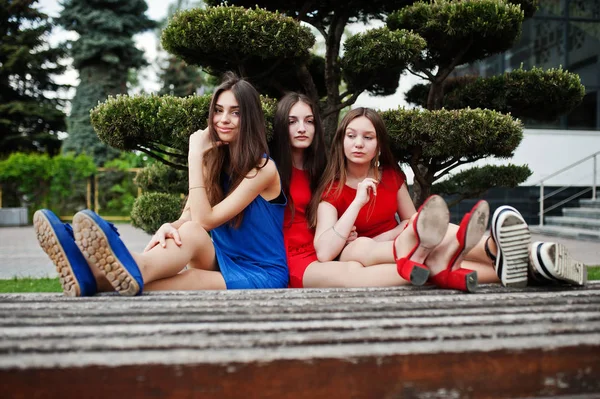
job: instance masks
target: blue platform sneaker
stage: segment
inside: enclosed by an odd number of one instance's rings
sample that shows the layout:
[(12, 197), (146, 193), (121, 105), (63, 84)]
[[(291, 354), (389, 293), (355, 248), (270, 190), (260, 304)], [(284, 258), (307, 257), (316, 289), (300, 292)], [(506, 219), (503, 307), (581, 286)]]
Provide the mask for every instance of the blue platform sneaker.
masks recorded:
[(128, 296), (141, 295), (143, 288), (143, 279), (140, 271), (134, 259), (120, 238), (117, 229), (113, 224), (106, 221), (94, 212), (90, 210), (84, 210), (77, 213), (73, 219), (73, 225), (75, 236), (75, 242), (89, 263), (93, 265), (103, 272), (110, 283), (121, 295)]
[(75, 243), (72, 227), (68, 224), (63, 224), (57, 216), (51, 211), (47, 209), (42, 209), (35, 212), (33, 218), (34, 228), (39, 243), (41, 247), (54, 263), (64, 294), (68, 296), (89, 296), (94, 295), (97, 291), (96, 281), (85, 258)]

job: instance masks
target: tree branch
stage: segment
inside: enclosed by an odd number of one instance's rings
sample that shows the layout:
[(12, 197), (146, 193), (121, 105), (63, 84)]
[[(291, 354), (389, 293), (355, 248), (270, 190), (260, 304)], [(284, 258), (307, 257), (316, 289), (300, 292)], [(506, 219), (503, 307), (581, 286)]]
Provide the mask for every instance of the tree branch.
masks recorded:
[(469, 43), (462, 48), (447, 67), (439, 70), (435, 78), (439, 82), (443, 82), (449, 75), (453, 70), (459, 63), (463, 57), (473, 44), (473, 39), (472, 36), (469, 40)]
[(353, 93), (351, 97), (339, 104), (338, 105), (326, 108), (323, 112), (323, 117), (327, 116), (340, 111), (344, 108), (351, 105), (355, 103), (358, 97), (362, 92), (363, 91), (358, 91), (354, 93)]
[(435, 177), (434, 181), (436, 181), (447, 174), (452, 170), (461, 165), (473, 162), (475, 160), (465, 160), (463, 161), (459, 161), (453, 165), (447, 168), (438, 175)]
[(156, 146), (158, 145), (162, 145), (162, 144), (154, 142), (150, 142), (147, 146), (148, 148), (152, 150), (168, 156), (171, 156), (182, 159), (186, 158), (184, 154), (174, 153), (169, 152), (159, 147)]
[(427, 76), (420, 75), (420, 74), (410, 68), (407, 68), (408, 71), (412, 74), (425, 80), (431, 80), (435, 79), (435, 76), (428, 71), (423, 71)]
[(142, 152), (155, 159), (167, 165), (179, 170), (184, 170), (185, 172), (188, 168), (187, 166), (176, 164), (169, 161), (155, 154), (149, 150), (141, 146), (137, 146), (137, 149)]

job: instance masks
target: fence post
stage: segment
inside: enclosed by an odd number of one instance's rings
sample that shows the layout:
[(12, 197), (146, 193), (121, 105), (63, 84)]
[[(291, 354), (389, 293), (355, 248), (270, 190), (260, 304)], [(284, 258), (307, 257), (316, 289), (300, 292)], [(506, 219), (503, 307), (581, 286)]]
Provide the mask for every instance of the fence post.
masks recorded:
[(540, 203), (540, 207), (539, 218), (540, 216), (539, 222), (539, 226), (543, 226), (544, 220), (543, 221), (544, 209), (544, 185), (543, 181), (541, 182), (540, 183), (540, 197), (539, 201)]
[(597, 184), (596, 186), (597, 180), (597, 154), (595, 154), (593, 158), (593, 178), (592, 195), (592, 199), (595, 200), (596, 200), (596, 194)]

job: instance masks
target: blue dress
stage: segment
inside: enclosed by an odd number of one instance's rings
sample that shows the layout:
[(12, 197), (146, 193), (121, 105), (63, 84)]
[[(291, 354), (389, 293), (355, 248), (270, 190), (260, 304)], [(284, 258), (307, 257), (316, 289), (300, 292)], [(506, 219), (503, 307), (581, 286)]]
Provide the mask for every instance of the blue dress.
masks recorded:
[[(218, 265), (226, 283), (227, 289), (276, 288), (286, 288), (288, 284), (288, 271), (286, 253), (283, 235), (283, 224), (284, 212), (287, 201), (282, 192), (279, 197), (272, 201), (268, 201), (259, 195), (245, 208), (240, 226), (236, 228), (228, 222), (212, 230), (211, 234), (214, 245)], [(224, 176), (223, 182), (224, 192), (227, 193), (229, 186), (228, 177)]]

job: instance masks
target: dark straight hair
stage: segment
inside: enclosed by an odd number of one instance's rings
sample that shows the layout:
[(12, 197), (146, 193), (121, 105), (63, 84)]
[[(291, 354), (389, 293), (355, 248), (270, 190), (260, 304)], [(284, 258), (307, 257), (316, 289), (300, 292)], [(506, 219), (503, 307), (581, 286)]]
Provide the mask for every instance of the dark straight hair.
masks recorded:
[[(238, 103), (240, 116), (239, 132), (235, 141), (231, 144), (214, 148), (208, 152), (204, 158), (207, 181), (207, 193), (210, 204), (214, 206), (223, 200), (224, 194), (221, 184), (222, 174), (227, 171), (229, 175), (229, 192), (233, 191), (241, 182), (254, 169), (264, 167), (268, 161), (264, 156), (268, 151), (264, 116), (258, 92), (250, 83), (229, 72), (224, 75), (223, 82), (216, 89), (211, 100), (208, 123), (211, 140), (215, 143), (219, 142), (219, 137), (214, 127), (213, 119), (218, 98), (222, 92), (231, 90)], [(236, 228), (241, 223), (243, 216), (243, 211), (230, 221)]]
[(325, 169), (327, 162), (327, 153), (325, 147), (325, 142), (323, 129), (318, 107), (316, 103), (307, 96), (303, 94), (295, 92), (289, 92), (281, 98), (278, 103), (274, 118), (274, 131), (273, 138), (271, 142), (271, 153), (278, 166), (284, 192), (289, 199), (288, 203), (293, 211), (293, 199), (289, 194), (292, 172), (292, 158), (291, 154), (292, 150), (289, 132), (289, 115), (292, 107), (296, 104), (300, 102), (304, 103), (310, 107), (312, 111), (315, 131), (311, 145), (304, 151), (303, 164), (303, 168), (308, 174), (311, 193), (315, 193), (318, 187), (320, 179)]

